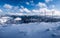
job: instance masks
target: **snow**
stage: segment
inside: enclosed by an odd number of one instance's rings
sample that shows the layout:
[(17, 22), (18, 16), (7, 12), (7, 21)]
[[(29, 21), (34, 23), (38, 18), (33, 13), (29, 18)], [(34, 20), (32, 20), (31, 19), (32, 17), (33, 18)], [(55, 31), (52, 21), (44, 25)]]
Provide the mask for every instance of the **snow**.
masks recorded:
[(1, 17), (0, 20), (1, 25), (2, 24), (6, 23), (10, 18), (11, 20), (11, 17)]
[(22, 20), (22, 19), (18, 17), (13, 20)]
[(2, 18), (1, 20), (0, 18), (0, 23), (4, 23), (7, 22), (7, 19)]
[[(19, 21), (23, 19), (17, 16), (18, 17), (14, 18), (9, 16), (2, 16), (0, 19), (0, 38), (60, 38), (60, 22), (36, 22), (32, 23), (34, 22), (24, 23), (22, 23), (24, 22), (20, 23), (21, 21)], [(60, 17), (53, 17), (59, 19)], [(37, 20), (35, 19), (30, 19), (35, 21)], [(17, 24), (13, 23), (14, 22), (18, 23), (20, 24)], [(9, 22), (8, 24), (6, 23)], [(49, 15), (48, 17), (50, 17)], [(10, 22), (11, 20), (11, 24)], [(16, 13), (16, 15), (17, 15), (17, 14)], [(38, 21), (39, 21), (39, 20), (38, 19)], [(12, 22), (12, 21), (13, 21), (13, 22)]]
[[(0, 38), (60, 38), (59, 35), (60, 37), (60, 30), (58, 30), (56, 29), (60, 26), (60, 22), (50, 22), (52, 23), (48, 22), (47, 23), (45, 22), (41, 22), (39, 23), (29, 23), (23, 24), (25, 23), (21, 24), (8, 24), (0, 25)], [(60, 29), (60, 28), (59, 27), (59, 29)]]

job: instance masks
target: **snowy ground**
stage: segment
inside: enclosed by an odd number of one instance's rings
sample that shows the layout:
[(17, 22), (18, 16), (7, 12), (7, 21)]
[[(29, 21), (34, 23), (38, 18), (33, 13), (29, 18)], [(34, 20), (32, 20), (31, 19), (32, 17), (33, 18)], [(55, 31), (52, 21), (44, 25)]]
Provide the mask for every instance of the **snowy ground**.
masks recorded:
[(0, 38), (60, 38), (60, 22), (56, 22), (50, 23), (51, 22), (44, 23), (46, 22), (42, 22), (40, 23), (30, 23), (26, 24), (28, 23), (24, 24), (6, 24), (0, 25)]

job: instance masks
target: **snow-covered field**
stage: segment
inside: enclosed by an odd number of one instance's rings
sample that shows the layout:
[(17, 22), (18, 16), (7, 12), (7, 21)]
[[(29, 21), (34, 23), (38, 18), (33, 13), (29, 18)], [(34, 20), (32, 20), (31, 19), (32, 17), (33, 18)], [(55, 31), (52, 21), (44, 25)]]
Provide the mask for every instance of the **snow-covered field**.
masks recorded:
[(24, 24), (26, 23), (20, 24), (3, 24), (1, 25), (0, 23), (0, 38), (60, 38), (60, 22), (41, 22), (39, 23), (28, 23)]

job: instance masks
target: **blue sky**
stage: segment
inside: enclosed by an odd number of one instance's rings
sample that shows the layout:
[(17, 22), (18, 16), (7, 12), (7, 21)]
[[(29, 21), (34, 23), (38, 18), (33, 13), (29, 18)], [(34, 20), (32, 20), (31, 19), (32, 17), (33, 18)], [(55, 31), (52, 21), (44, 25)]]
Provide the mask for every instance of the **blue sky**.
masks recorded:
[(15, 13), (26, 14), (31, 14), (29, 15), (33, 14), (37, 14), (38, 15), (39, 14), (40, 15), (46, 12), (47, 15), (52, 15), (52, 12), (54, 12), (54, 15), (59, 15), (60, 13), (59, 14), (60, 10), (59, 12), (60, 8), (59, 9), (60, 5), (60, 0), (0, 0), (0, 14)]

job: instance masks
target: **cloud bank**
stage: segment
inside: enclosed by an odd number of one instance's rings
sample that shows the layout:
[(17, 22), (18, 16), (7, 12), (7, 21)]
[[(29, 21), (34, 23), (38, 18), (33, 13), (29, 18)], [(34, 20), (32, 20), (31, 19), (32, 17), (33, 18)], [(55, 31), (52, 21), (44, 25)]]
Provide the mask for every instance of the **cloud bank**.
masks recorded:
[[(25, 15), (57, 15), (60, 16), (60, 11), (57, 10), (53, 8), (55, 8), (55, 5), (50, 5), (51, 6), (51, 9), (49, 9), (48, 5), (46, 3), (39, 2), (37, 4), (34, 4), (34, 2), (33, 1), (30, 1), (30, 2), (26, 2), (27, 5), (30, 5), (33, 4), (35, 8), (32, 9), (30, 11), (29, 8), (27, 8), (23, 6), (22, 5), (19, 7), (19, 6), (13, 6), (8, 4), (5, 4), (3, 5), (3, 8), (5, 8), (4, 10), (6, 10), (8, 14), (9, 13), (9, 14), (19, 14), (19, 15), (24, 15), (25, 14)], [(54, 0), (45, 0), (45, 2), (48, 2), (48, 3)], [(4, 13), (4, 11), (2, 9), (0, 9), (0, 14), (2, 12)], [(7, 9), (7, 10), (6, 10)]]

